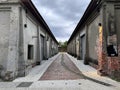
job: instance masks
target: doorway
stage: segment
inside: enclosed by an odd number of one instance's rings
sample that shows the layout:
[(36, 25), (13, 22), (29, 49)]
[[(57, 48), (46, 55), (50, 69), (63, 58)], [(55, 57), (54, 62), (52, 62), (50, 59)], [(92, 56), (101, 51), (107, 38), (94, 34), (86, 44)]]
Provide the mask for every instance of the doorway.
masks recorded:
[(81, 59), (84, 60), (85, 58), (86, 45), (85, 40), (85, 34), (81, 36)]

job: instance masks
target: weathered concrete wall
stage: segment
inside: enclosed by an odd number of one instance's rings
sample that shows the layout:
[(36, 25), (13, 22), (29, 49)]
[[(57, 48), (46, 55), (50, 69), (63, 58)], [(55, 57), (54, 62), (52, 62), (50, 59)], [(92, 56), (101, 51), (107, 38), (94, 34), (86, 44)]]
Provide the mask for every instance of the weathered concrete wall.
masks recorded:
[(50, 37), (47, 33), (47, 39), (46, 37), (47, 43), (47, 60), (50, 56)]
[[(86, 49), (86, 28), (84, 26), (82, 29), (81, 27), (80, 34), (80, 58), (81, 60), (85, 59)], [(82, 38), (84, 35), (85, 41), (83, 43)]]
[(1, 56), (0, 57), (1, 65), (3, 66), (3, 70), (1, 71), (1, 75), (3, 78), (4, 79), (13, 79), (11, 78), (17, 76), (18, 70), (18, 52), (19, 36), (19, 4), (17, 2), (12, 5), (11, 4), (7, 4), (7, 0), (6, 3), (3, 1), (0, 4), (0, 22), (1, 20), (0, 25), (0, 32), (1, 36), (0, 41), (1, 46), (0, 49), (1, 51), (0, 55), (3, 55)]
[(0, 10), (0, 22), (1, 20), (0, 25), (0, 66), (4, 66), (3, 67), (5, 70), (7, 65), (6, 64), (8, 56), (8, 52), (9, 40), (10, 24), (10, 11), (6, 11), (8, 10), (4, 11), (4, 9), (2, 10)]
[(80, 42), (79, 39), (80, 41), (79, 37), (80, 37), (78, 32), (78, 35), (76, 37), (76, 53), (77, 59), (80, 59)]
[(118, 25), (120, 25), (119, 19), (120, 21), (119, 17), (120, 13), (120, 2), (118, 3), (113, 3), (115, 4), (108, 3), (107, 8), (109, 8), (110, 10), (107, 9), (106, 12), (107, 10), (108, 14), (111, 14), (111, 18), (110, 15), (108, 19), (109, 19), (108, 26), (109, 30), (109, 34), (110, 32), (111, 34), (110, 38), (113, 38), (108, 40), (110, 41), (108, 42), (112, 43), (112, 44), (114, 47), (115, 51), (117, 55), (114, 57), (108, 57), (108, 61), (109, 59), (108, 64), (108, 73), (111, 77), (115, 78), (116, 76), (119, 80), (120, 79), (119, 75), (120, 77), (120, 52), (119, 54), (120, 48), (120, 40), (119, 42), (120, 39), (119, 34), (120, 36), (119, 27)]
[[(26, 68), (28, 68), (28, 70), (27, 69), (26, 74), (29, 72), (29, 69), (31, 69), (33, 64), (34, 65), (35, 65), (37, 60), (37, 43), (38, 45), (37, 41), (38, 37), (37, 34), (38, 36), (37, 32), (38, 28), (37, 25), (32, 16), (30, 16), (30, 14), (25, 12), (25, 9), (23, 9), (24, 14), (23, 12), (23, 19), (24, 17), (23, 22), (23, 27), (24, 25), (23, 29), (24, 33), (23, 31), (24, 35), (23, 38), (24, 36), (24, 57)], [(33, 45), (33, 59), (29, 60), (28, 57), (28, 45)], [(27, 25), (27, 27), (24, 26)]]
[(73, 38), (75, 39), (72, 39), (70, 43), (69, 43), (67, 48), (69, 53), (70, 55), (71, 53), (71, 55), (76, 57), (76, 52), (77, 54), (76, 49), (76, 37)]
[(12, 72), (12, 76), (15, 77), (17, 75), (18, 69), (18, 49), (19, 35), (19, 5), (14, 5), (16, 6), (12, 6), (12, 10), (10, 24), (9, 40), (9, 46), (8, 55), (7, 70), (8, 72)]
[[(117, 40), (118, 40), (118, 58), (115, 60), (113, 59), (111, 63), (113, 63), (113, 65), (112, 66), (114, 66), (114, 68), (113, 68), (114, 70), (111, 71), (114, 71), (114, 73), (111, 73), (114, 77), (118, 77), (120, 79), (119, 77), (120, 77), (120, 18), (119, 17), (120, 17), (120, 6), (118, 4), (119, 8), (117, 8), (115, 9), (116, 30), (117, 30), (117, 36), (118, 37)], [(111, 68), (108, 68), (111, 69)], [(116, 62), (115, 61), (116, 61)], [(110, 65), (111, 65), (111, 64)]]
[[(96, 18), (92, 20), (90, 24), (88, 26), (88, 40), (89, 46), (88, 47), (89, 51), (88, 49), (89, 53), (88, 51), (89, 56), (88, 57), (90, 62), (95, 63), (93, 64), (97, 64), (98, 60), (97, 62), (97, 54), (96, 43), (98, 39), (99, 30), (98, 27), (99, 29), (98, 25), (100, 22), (100, 16), (97, 16)], [(94, 16), (93, 15), (93, 17), (94, 17)]]
[[(118, 8), (116, 8), (115, 11), (115, 17), (116, 23), (116, 27), (118, 38), (118, 46), (120, 43), (120, 36), (119, 38), (120, 34), (120, 17), (119, 19), (120, 15), (120, 9)], [(120, 6), (119, 5), (119, 7), (120, 7)]]
[[(45, 57), (47, 52), (46, 52), (45, 48), (46, 50), (46, 32), (45, 32), (43, 27), (41, 25), (40, 28), (40, 58), (41, 62), (43, 59), (42, 59), (43, 57), (45, 61), (46, 57)], [(44, 46), (42, 48), (41, 45), (42, 47), (41, 35), (42, 35), (44, 39), (43, 43), (44, 41)], [(42, 51), (43, 50), (45, 51)]]
[(57, 50), (55, 42), (52, 40), (52, 56), (56, 54), (56, 48)]
[[(120, 61), (119, 49), (120, 51), (119, 46), (119, 26), (118, 26), (120, 22), (119, 21), (119, 14), (120, 12), (118, 7), (120, 7), (119, 4), (120, 2), (117, 2), (114, 0), (111, 2), (107, 1), (103, 6), (101, 12), (102, 10), (101, 14), (103, 15), (103, 22), (102, 27), (100, 31), (102, 31), (102, 34), (98, 36), (103, 38), (99, 39), (99, 43), (101, 43), (98, 45), (101, 45), (99, 51), (99, 55), (100, 57), (98, 58), (99, 62), (99, 67), (98, 71), (100, 72), (97, 72), (101, 75), (108, 75), (113, 78), (117, 78), (120, 79), (120, 63), (119, 59)], [(111, 46), (113, 47), (110, 47)]]
[[(45, 37), (44, 42), (44, 55), (47, 59), (48, 58), (58, 52), (57, 44), (54, 40), (45, 29), (46, 29), (44, 25), (40, 23), (32, 13), (27, 7), (20, 3), (20, 0), (3, 0), (1, 1), (0, 2), (0, 76), (4, 77), (4, 79), (9, 80), (11, 80), (18, 76), (23, 76), (27, 75), (32, 67), (41, 62), (41, 57), (42, 51), (41, 53), (41, 48), (42, 42), (41, 44), (41, 39), (40, 35), (44, 36)], [(32, 53), (29, 54), (34, 57), (31, 58), (28, 58), (28, 53), (32, 51), (28, 51), (28, 45), (32, 46), (33, 50), (33, 55), (31, 55)], [(47, 42), (47, 34), (49, 38)]]
[[(119, 17), (120, 15), (120, 1), (118, 0), (102, 0), (101, 5), (100, 7), (95, 9), (87, 18), (89, 18), (83, 23), (85, 24), (84, 27), (82, 26), (78, 26), (80, 27), (78, 31), (80, 31), (80, 35), (82, 30), (85, 31), (85, 30), (80, 28), (83, 28), (81, 27), (86, 28), (86, 55), (85, 64), (90, 64), (91, 66), (91, 62), (97, 65), (96, 68), (98, 68), (98, 73), (101, 75), (107, 75), (111, 77), (120, 79), (120, 29), (119, 31), (120, 21)], [(76, 35), (74, 35), (74, 36), (68, 45), (68, 51), (70, 54), (74, 54), (74, 42)], [(80, 52), (83, 48), (80, 47)], [(80, 44), (82, 43), (80, 40)], [(93, 1), (94, 3), (94, 0)]]
[(74, 37), (73, 42), (73, 54), (76, 58), (76, 37)]

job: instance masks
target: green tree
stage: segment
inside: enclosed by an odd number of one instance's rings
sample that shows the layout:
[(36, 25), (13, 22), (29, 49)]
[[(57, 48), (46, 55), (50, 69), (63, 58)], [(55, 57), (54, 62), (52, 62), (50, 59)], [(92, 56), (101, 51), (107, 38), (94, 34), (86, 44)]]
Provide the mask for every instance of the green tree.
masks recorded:
[(67, 46), (67, 41), (63, 42), (64, 43), (60, 46), (63, 48), (66, 48)]

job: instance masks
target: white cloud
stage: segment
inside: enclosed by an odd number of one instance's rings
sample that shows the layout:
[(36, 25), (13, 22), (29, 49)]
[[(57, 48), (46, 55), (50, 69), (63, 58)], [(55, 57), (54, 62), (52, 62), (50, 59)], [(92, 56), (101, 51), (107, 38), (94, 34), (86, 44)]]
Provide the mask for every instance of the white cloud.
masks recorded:
[(69, 39), (70, 37), (70, 36), (77, 25), (86, 8), (91, 0), (32, 0), (40, 13), (50, 28), (53, 33), (59, 42), (61, 39), (61, 41), (65, 41)]

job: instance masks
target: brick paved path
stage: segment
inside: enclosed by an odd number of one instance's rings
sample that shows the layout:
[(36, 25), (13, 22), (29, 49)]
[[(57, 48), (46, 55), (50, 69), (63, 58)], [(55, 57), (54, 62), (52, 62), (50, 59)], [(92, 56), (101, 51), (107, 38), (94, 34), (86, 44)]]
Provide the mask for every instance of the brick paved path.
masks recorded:
[[(60, 57), (59, 55), (58, 58), (51, 64), (43, 75), (40, 79), (41, 80), (71, 80), (82, 79), (83, 78), (81, 73), (81, 76), (76, 74), (77, 73), (74, 73), (69, 70), (70, 69), (73, 71), (77, 72), (78, 73), (80, 73), (79, 69), (74, 65), (74, 64), (64, 53), (63, 57), (61, 53)], [(69, 66), (69, 69), (65, 68), (67, 67), (63, 67), (65, 66), (61, 63), (64, 62), (64, 63), (68, 68)]]

